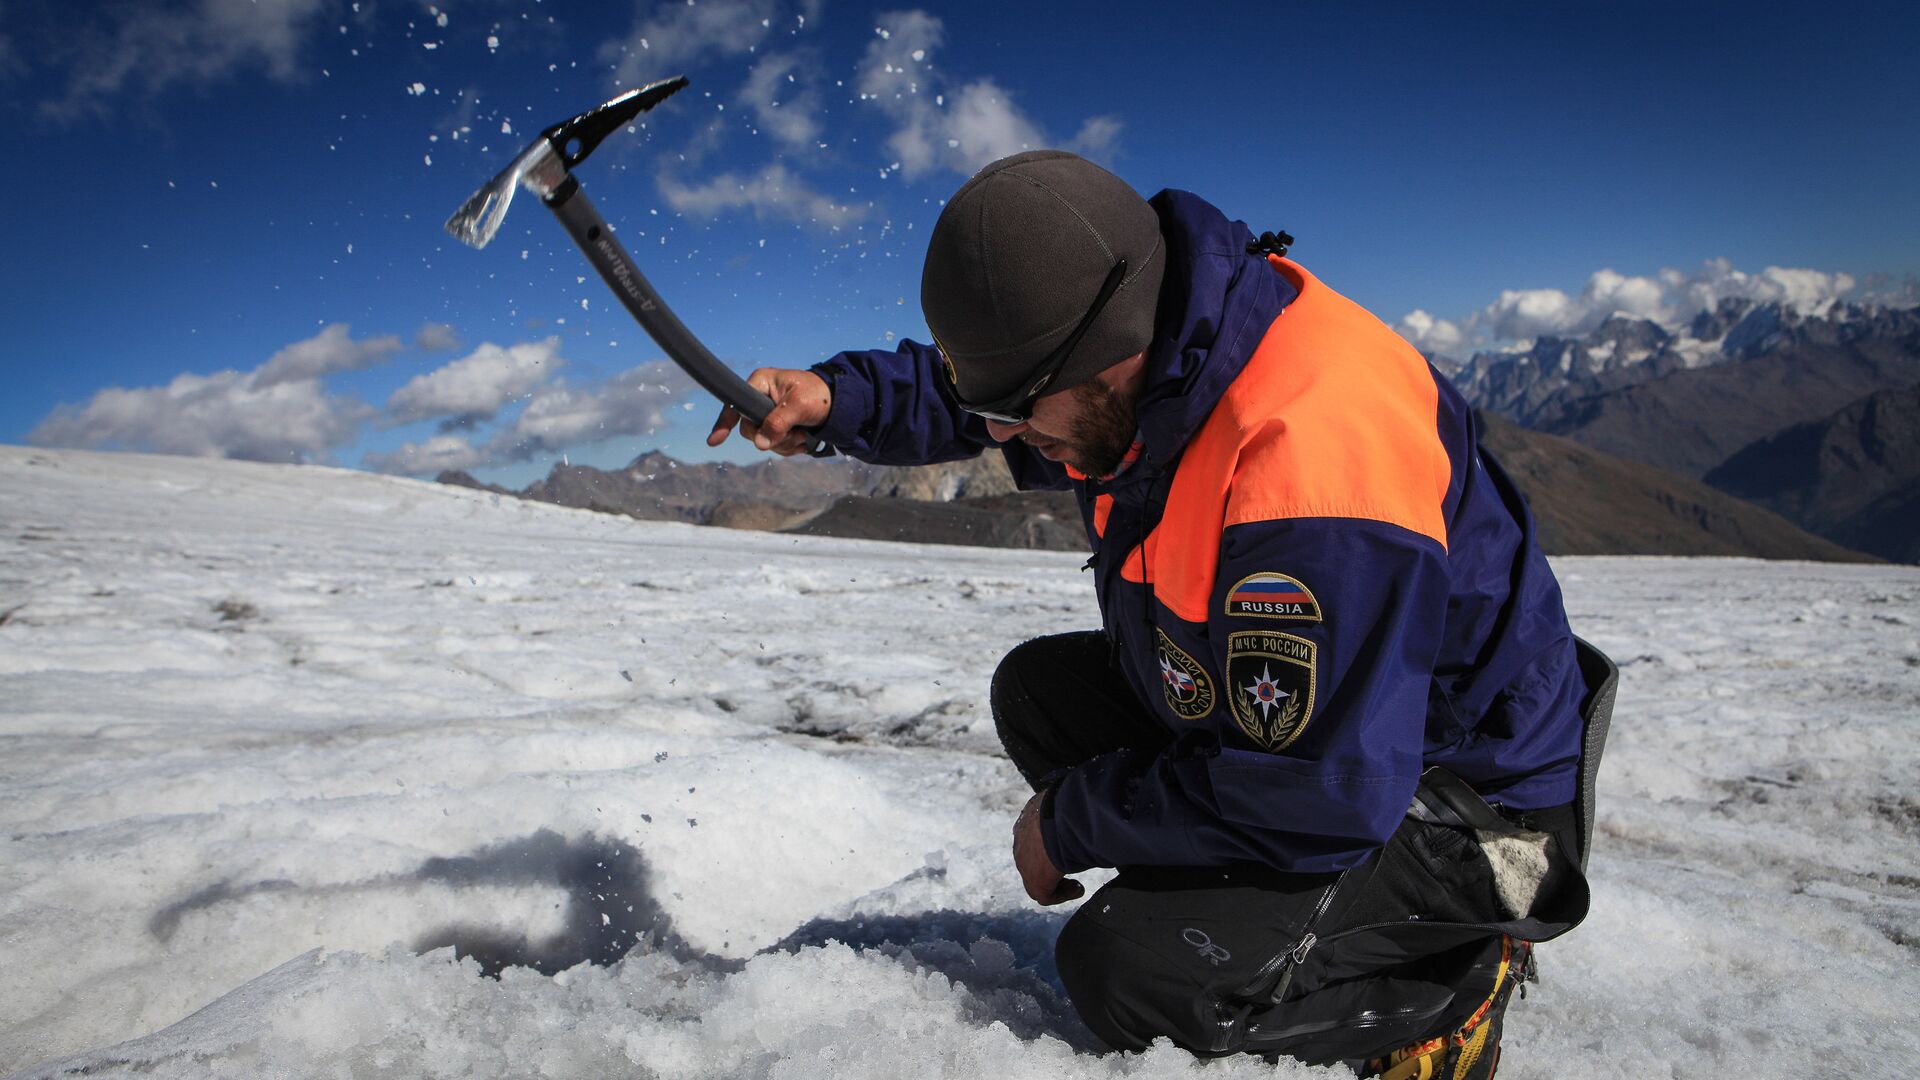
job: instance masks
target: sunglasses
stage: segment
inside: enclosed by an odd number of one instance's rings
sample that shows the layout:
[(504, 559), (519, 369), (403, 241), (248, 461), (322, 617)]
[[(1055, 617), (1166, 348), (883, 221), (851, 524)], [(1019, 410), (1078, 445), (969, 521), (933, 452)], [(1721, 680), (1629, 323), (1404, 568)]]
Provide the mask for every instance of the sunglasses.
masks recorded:
[[(1042, 395), (1065, 365), (1072, 352), (1124, 279), (1127, 267), (1126, 260), (1118, 260), (1109, 272), (1087, 312), (1066, 339), (1038, 364), (1029, 379), (1012, 393), (992, 401), (977, 403), (967, 401), (959, 393), (957, 376), (950, 359), (946, 359), (945, 368), (954, 400), (962, 410), (1005, 425), (1016, 426), (1027, 422), (1031, 415), (1033, 402)], [(943, 359), (947, 351), (942, 346)]]

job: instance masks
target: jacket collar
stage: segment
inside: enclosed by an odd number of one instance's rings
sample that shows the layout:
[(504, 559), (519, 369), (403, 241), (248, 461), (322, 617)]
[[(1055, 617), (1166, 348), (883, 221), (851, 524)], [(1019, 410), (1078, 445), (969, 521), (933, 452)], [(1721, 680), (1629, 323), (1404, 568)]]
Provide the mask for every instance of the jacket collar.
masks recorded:
[(1146, 384), (1136, 408), (1146, 461), (1162, 468), (1178, 456), (1247, 362), (1275, 318), (1296, 295), (1295, 288), (1260, 255), (1247, 253), (1253, 231), (1190, 192), (1168, 189), (1149, 201), (1159, 216), (1169, 262), (1163, 280), (1153, 340), (1148, 350)]

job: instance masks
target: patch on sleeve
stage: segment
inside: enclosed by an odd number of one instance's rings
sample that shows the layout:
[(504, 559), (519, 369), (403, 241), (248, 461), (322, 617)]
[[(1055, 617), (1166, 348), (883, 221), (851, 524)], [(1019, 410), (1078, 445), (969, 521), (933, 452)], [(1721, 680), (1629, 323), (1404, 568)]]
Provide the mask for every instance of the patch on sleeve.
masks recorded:
[(1157, 651), (1163, 691), (1169, 708), (1181, 719), (1198, 720), (1213, 712), (1216, 695), (1210, 678), (1202, 665), (1172, 642), (1164, 631), (1156, 627)]
[(1242, 631), (1229, 634), (1225, 675), (1233, 716), (1247, 736), (1268, 752), (1279, 752), (1299, 736), (1312, 714), (1316, 684), (1316, 643), (1298, 636), (1266, 631)]
[(1317, 622), (1322, 620), (1321, 608), (1309, 589), (1295, 578), (1276, 572), (1260, 572), (1242, 579), (1228, 591), (1225, 606), (1226, 616), (1243, 616)]

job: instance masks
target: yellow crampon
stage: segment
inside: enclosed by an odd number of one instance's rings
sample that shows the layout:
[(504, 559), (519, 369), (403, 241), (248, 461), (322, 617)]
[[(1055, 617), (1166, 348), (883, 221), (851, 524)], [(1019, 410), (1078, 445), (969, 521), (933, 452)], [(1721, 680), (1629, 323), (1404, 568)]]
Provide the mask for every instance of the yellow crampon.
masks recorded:
[(1385, 1070), (1377, 1073), (1378, 1080), (1434, 1080), (1447, 1048), (1447, 1038), (1441, 1037), (1428, 1040), (1395, 1051), (1389, 1056), (1374, 1063), (1375, 1067)]
[(1488, 996), (1458, 1030), (1447, 1035), (1430, 1038), (1395, 1051), (1386, 1057), (1369, 1063), (1371, 1074), (1379, 1080), (1490, 1080), (1497, 1064), (1499, 1046), (1494, 1031), (1511, 989), (1514, 940), (1503, 936), (1494, 986)]

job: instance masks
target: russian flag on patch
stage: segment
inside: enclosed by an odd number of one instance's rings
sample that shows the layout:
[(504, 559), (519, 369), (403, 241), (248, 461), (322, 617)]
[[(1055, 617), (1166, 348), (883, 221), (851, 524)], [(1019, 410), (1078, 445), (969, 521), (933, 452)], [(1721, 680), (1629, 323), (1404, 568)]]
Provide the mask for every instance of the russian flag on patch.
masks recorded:
[(1263, 572), (1244, 578), (1229, 591), (1226, 602), (1226, 614), (1318, 621), (1322, 617), (1317, 602), (1309, 590), (1300, 582), (1286, 575), (1272, 572)]

